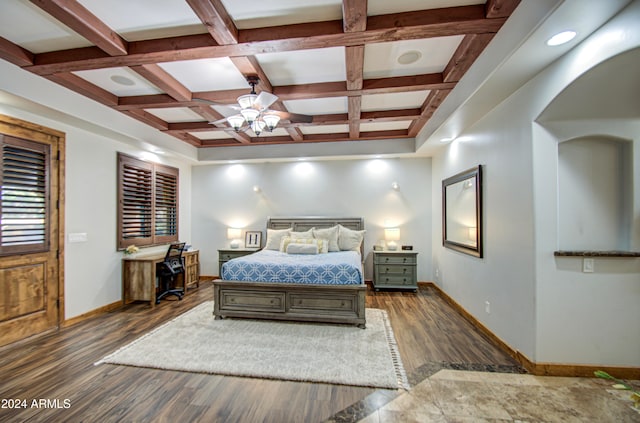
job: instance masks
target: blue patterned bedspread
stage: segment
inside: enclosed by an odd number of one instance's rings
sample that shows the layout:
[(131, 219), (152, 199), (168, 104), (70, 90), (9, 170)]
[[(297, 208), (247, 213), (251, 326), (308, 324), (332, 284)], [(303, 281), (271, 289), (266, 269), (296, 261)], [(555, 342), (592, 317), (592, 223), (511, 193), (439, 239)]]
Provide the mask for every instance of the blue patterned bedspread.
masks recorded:
[(358, 251), (345, 251), (320, 254), (289, 254), (282, 252), (270, 250), (263, 250), (249, 255), (233, 259), (223, 264), (221, 277), (223, 280), (236, 281), (269, 282), (333, 285), (360, 284), (364, 283), (361, 265), (361, 257)]

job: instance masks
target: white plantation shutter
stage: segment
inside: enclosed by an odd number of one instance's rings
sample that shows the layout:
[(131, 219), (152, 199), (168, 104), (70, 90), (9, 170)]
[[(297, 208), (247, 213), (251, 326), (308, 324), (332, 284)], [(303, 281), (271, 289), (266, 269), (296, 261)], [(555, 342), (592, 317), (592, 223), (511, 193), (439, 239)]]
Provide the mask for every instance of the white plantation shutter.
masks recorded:
[(0, 254), (5, 255), (48, 251), (49, 247), (48, 231), (49, 221), (49, 172), (50, 146), (8, 136), (2, 135), (1, 140), (2, 155), (0, 176), (1, 180), (0, 247)]
[(119, 153), (118, 158), (118, 203), (118, 248), (125, 248), (131, 245), (139, 246), (161, 244), (178, 240), (178, 169), (170, 167), (147, 162)]

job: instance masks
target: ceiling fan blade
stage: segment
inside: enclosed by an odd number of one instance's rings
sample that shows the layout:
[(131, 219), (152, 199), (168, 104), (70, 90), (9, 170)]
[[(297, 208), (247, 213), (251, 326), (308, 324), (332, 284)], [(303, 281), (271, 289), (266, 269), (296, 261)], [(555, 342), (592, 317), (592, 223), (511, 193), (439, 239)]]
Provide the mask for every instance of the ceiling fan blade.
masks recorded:
[(227, 118), (223, 118), (218, 120), (209, 122), (208, 123), (212, 125), (217, 125), (221, 123), (225, 123), (227, 122)]
[(255, 107), (259, 110), (263, 110), (267, 108), (279, 99), (276, 95), (269, 93), (265, 91), (261, 91), (254, 103)]
[(279, 115), (281, 119), (288, 120), (293, 123), (313, 123), (313, 116), (293, 113), (274, 110), (270, 110), (264, 113), (267, 114), (274, 114)]

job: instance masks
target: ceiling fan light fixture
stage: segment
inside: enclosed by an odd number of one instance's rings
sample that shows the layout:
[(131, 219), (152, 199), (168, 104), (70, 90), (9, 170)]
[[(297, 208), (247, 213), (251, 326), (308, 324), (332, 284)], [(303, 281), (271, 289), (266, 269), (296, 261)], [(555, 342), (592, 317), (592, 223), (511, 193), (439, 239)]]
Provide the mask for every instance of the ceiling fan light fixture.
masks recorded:
[(242, 114), (239, 114), (228, 117), (227, 120), (228, 122), (235, 131), (238, 132), (244, 123), (245, 119)]
[(262, 133), (263, 130), (266, 125), (264, 121), (262, 120), (256, 120), (251, 123), (251, 127), (254, 133), (258, 136)]
[(254, 108), (254, 105), (258, 97), (259, 96), (254, 93), (250, 93), (250, 94), (243, 95), (237, 98), (238, 103), (242, 109)]
[(264, 124), (265, 122), (266, 126), (270, 132), (274, 130), (277, 125), (280, 119), (281, 118), (277, 115), (273, 114), (263, 115)]
[(241, 114), (248, 123), (251, 124), (257, 119), (260, 113), (258, 110), (249, 108), (250, 109), (245, 109), (241, 110)]

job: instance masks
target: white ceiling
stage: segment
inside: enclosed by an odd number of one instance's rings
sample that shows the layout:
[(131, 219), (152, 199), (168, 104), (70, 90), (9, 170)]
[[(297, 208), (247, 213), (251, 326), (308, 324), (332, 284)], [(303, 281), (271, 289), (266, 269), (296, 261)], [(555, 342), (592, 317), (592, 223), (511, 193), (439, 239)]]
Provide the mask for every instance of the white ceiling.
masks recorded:
[[(594, 30), (629, 1), (613, 0), (585, 6), (581, 0), (522, 0), (521, 4), (476, 63), (427, 124), (419, 137), (418, 146), (433, 146), (447, 134), (453, 135), (476, 120), (482, 111), (494, 106), (511, 92)], [(206, 28), (185, 0), (77, 0), (125, 40), (129, 42), (194, 34), (207, 34)], [(369, 79), (411, 76), (442, 72), (463, 39), (462, 35), (366, 44), (364, 51), (363, 78)], [(91, 46), (91, 43), (27, 0), (5, 0), (0, 3), (0, 36), (35, 54)], [(347, 69), (344, 46), (283, 52), (262, 52), (253, 56), (273, 87), (339, 82), (345, 80)], [(239, 30), (269, 26), (342, 20), (342, 0), (269, 0), (221, 0)], [(195, 59), (159, 63), (160, 67), (192, 93), (234, 90), (250, 91), (245, 78), (230, 58)], [(159, 94), (164, 91), (128, 67), (111, 67), (106, 69), (78, 70), (74, 74), (120, 98)], [(436, 8), (483, 4), (485, 1), (445, 0), (368, 0), (367, 15), (374, 16)], [(362, 95), (361, 112), (420, 108), (429, 94), (428, 90)], [(321, 98), (285, 100), (281, 103), (291, 112), (317, 116), (349, 113), (347, 96), (328, 96)], [(144, 108), (148, 113), (170, 124), (202, 121), (203, 117), (187, 107)], [(542, 42), (549, 33), (572, 26), (580, 27), (579, 36), (573, 44), (550, 51)], [(411, 120), (382, 121), (360, 123), (360, 132), (407, 130)], [(349, 133), (349, 124), (300, 125), (299, 132), (305, 135)], [(199, 140), (235, 140), (231, 134), (211, 126), (211, 130), (191, 131), (190, 135)], [(421, 56), (415, 63), (404, 65), (397, 61), (401, 54), (418, 51)], [(288, 137), (286, 129), (278, 128), (272, 133), (263, 133), (263, 138)], [(232, 146), (227, 153), (206, 153), (206, 157), (235, 155), (237, 151)], [(420, 148), (417, 154), (431, 154), (433, 148)], [(243, 157), (253, 154), (241, 147)], [(265, 154), (259, 148), (254, 155)], [(285, 145), (281, 154), (287, 154)]]

